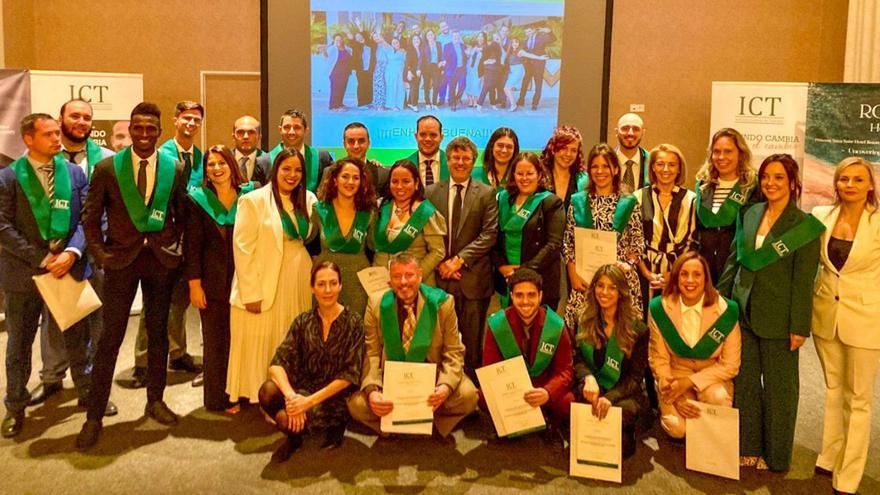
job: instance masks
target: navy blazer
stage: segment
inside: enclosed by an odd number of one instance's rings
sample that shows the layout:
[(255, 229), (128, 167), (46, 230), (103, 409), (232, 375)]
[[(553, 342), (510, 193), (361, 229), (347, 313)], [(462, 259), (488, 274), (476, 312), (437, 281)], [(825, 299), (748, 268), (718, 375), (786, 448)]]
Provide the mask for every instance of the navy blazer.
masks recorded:
[(464, 43), (458, 43), (461, 51), (462, 58), (459, 62), (455, 48), (455, 43), (451, 42), (444, 45), (443, 58), (446, 62), (444, 69), (445, 75), (452, 76), (458, 68), (462, 68), (466, 67), (468, 57), (465, 51), (465, 47)]
[[(0, 248), (0, 288), (6, 291), (36, 291), (32, 276), (47, 272), (40, 265), (49, 253), (48, 242), (42, 238), (30, 205), (13, 169), (8, 167), (0, 169)], [(77, 248), (82, 255), (72, 267), (69, 273), (79, 281), (87, 276), (86, 241), (80, 219), (80, 215), (89, 187), (87, 178), (80, 167), (70, 162), (66, 162), (71, 178), (72, 193), (70, 206), (71, 214), (70, 229), (65, 247)]]

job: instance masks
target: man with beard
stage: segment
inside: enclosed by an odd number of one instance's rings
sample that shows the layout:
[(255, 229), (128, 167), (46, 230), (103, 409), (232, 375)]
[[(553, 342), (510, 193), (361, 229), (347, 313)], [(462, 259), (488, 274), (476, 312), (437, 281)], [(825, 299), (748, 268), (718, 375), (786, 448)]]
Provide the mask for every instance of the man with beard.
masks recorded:
[(639, 146), (644, 132), (642, 117), (634, 113), (626, 113), (619, 118), (615, 131), (618, 144), (616, 152), (620, 166), (621, 185), (627, 184), (630, 193), (650, 184), (648, 165), (648, 151)]
[(246, 115), (235, 120), (232, 135), (235, 145), (233, 153), (243, 175), (247, 180), (257, 182), (262, 186), (268, 183), (269, 171), (258, 165), (257, 158), (265, 153), (257, 147), (261, 140), (261, 126), (259, 121), (252, 116)]
[[(92, 130), (93, 110), (89, 103), (81, 99), (72, 99), (63, 104), (60, 111), (61, 149), (62, 158), (79, 166), (89, 179), (96, 164), (103, 159), (115, 155), (113, 151), (100, 146), (89, 138)], [(40, 373), (41, 382), (31, 393), (30, 406), (39, 405), (62, 390), (62, 382), (68, 368), (64, 337), (57, 327), (48, 325), (48, 317), (43, 317), (40, 335), (42, 366)], [(84, 347), (83, 352), (89, 349), (93, 351), (101, 332), (102, 311), (100, 308), (87, 317), (89, 339), (79, 342)], [(103, 271), (94, 268), (89, 279), (100, 298), (103, 285)], [(117, 411), (116, 406), (110, 401), (105, 415), (115, 415)]]
[(125, 120), (113, 122), (110, 140), (111, 146), (114, 152), (118, 152), (124, 148), (131, 145), (131, 136), (129, 135), (128, 128), (131, 121)]
[(305, 159), (304, 170), (307, 189), (312, 192), (316, 192), (324, 169), (332, 163), (333, 157), (327, 151), (320, 151), (310, 146), (305, 144), (305, 138), (309, 132), (308, 120), (302, 111), (294, 109), (288, 109), (281, 117), (278, 129), (282, 141), (268, 152), (257, 159), (257, 164), (267, 171), (271, 171), (276, 157), (282, 151), (286, 149), (296, 149)]
[(356, 158), (362, 161), (366, 164), (366, 169), (372, 180), (374, 189), (380, 193), (386, 186), (389, 179), (389, 170), (376, 160), (368, 159), (366, 156), (370, 146), (370, 141), (368, 129), (362, 122), (352, 122), (344, 127), (343, 138), (343, 146), (349, 158)]

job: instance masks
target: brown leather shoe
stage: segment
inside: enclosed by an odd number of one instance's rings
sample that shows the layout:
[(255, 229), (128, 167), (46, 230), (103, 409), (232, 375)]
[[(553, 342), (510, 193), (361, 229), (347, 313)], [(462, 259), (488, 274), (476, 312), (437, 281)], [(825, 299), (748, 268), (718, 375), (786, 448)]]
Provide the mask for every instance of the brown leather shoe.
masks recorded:
[(157, 401), (148, 402), (145, 408), (145, 415), (164, 425), (173, 425), (177, 423), (178, 419), (177, 415), (168, 408), (164, 401), (159, 400)]

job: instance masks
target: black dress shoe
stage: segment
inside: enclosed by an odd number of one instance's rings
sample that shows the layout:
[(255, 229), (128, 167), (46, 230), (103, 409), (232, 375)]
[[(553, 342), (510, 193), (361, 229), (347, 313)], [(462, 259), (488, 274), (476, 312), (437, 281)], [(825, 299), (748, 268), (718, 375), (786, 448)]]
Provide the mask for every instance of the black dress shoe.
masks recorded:
[(177, 371), (182, 371), (194, 373), (198, 373), (202, 371), (202, 366), (196, 364), (194, 361), (192, 356), (188, 354), (185, 354), (175, 359), (170, 362), (170, 369)]
[(30, 401), (28, 403), (29, 406), (35, 406), (44, 402), (50, 397), (62, 391), (63, 387), (62, 383), (58, 382), (56, 383), (41, 383), (30, 393), (31, 397)]
[(192, 380), (191, 385), (193, 387), (200, 387), (204, 385), (204, 372), (201, 372)]
[(92, 447), (97, 443), (102, 427), (101, 421), (95, 420), (87, 420), (76, 438), (75, 443), (77, 450), (82, 451), (86, 450)]
[(554, 426), (549, 425), (541, 434), (542, 439), (554, 452), (563, 452), (565, 448), (565, 439), (560, 429)]
[(287, 437), (280, 447), (273, 452), (271, 459), (271, 463), (278, 464), (287, 461), (296, 450), (300, 448), (303, 442), (302, 434), (287, 433)]
[(24, 423), (25, 413), (23, 410), (19, 412), (10, 414), (8, 411), (2, 423), (2, 438), (11, 438), (16, 436), (21, 433)]
[(145, 415), (152, 418), (163, 425), (173, 425), (177, 423), (178, 419), (177, 415), (168, 408), (164, 401), (159, 400), (148, 402), (145, 408)]
[(135, 367), (134, 371), (132, 376), (131, 387), (136, 389), (140, 388), (144, 388), (146, 384), (147, 368), (143, 367)]
[[(104, 416), (114, 416), (118, 414), (118, 408), (113, 402), (108, 400), (106, 407), (105, 406)], [(80, 398), (77, 402), (77, 406), (88, 409), (89, 405), (89, 400), (84, 398)]]
[(815, 466), (814, 469), (814, 473), (819, 475), (831, 477), (833, 476), (833, 472), (830, 470), (828, 470), (819, 466)]
[(320, 448), (326, 450), (331, 450), (340, 447), (343, 441), (345, 430), (345, 425), (331, 426), (326, 430), (324, 442), (321, 444)]

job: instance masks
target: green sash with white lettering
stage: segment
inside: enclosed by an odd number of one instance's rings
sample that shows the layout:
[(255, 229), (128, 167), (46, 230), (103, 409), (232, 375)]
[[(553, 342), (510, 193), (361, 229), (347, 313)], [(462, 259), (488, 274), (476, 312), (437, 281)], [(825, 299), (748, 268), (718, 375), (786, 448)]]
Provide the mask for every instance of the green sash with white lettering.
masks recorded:
[(90, 179), (94, 168), (97, 163), (102, 160), (103, 154), (100, 146), (90, 139), (86, 139), (87, 170), (87, 178)]
[(59, 153), (53, 157), (54, 179), (54, 194), (52, 198), (48, 197), (37, 174), (33, 169), (25, 155), (13, 162), (10, 166), (15, 172), (18, 182), (25, 194), (39, 229), (41, 237), (45, 240), (63, 240), (69, 238), (71, 218), (70, 202), (72, 195), (72, 187), (70, 174), (66, 160)]
[(619, 380), (621, 373), (624, 354), (616, 341), (616, 330), (608, 340), (605, 352), (605, 361), (600, 366), (594, 362), (594, 347), (585, 341), (578, 345), (583, 357), (602, 390), (607, 391), (614, 387)]
[(535, 193), (528, 197), (521, 207), (515, 212), (510, 202), (508, 191), (503, 189), (498, 195), (499, 213), (499, 222), (505, 235), (505, 253), (509, 264), (517, 265), (521, 264), (522, 229), (543, 199), (550, 195), (550, 192), (544, 191)]
[[(571, 206), (576, 226), (591, 229), (595, 228), (590, 204), (588, 192), (584, 191), (571, 195)], [(611, 229), (621, 234), (626, 227), (637, 204), (635, 196), (628, 194), (622, 194), (619, 198), (616, 206)]]
[[(546, 314), (534, 362), (529, 368), (529, 376), (538, 377), (543, 373), (552, 361), (564, 327), (564, 320), (545, 304)], [(506, 314), (506, 310), (502, 309), (491, 315), (487, 320), (488, 325), (503, 357), (509, 359), (521, 355), (525, 357), (518, 345), (511, 328)]]
[(437, 321), (437, 315), (439, 307), (449, 295), (441, 289), (420, 284), (420, 292), (424, 300), (421, 312), (418, 316), (415, 331), (408, 351), (404, 352), (398, 318), (398, 310), (396, 298), (393, 291), (389, 289), (383, 296), (380, 303), (380, 328), (382, 332), (387, 359), (393, 361), (424, 362), (429, 348)]
[[(316, 192), (318, 184), (319, 166), (319, 152), (308, 145), (304, 145), (304, 158), (306, 163), (304, 165), (306, 176), (306, 186), (308, 191)], [(274, 166), (275, 159), (285, 148), (282, 142), (268, 152), (270, 161), (270, 168)]]
[(788, 230), (777, 239), (771, 242), (765, 242), (761, 248), (749, 250), (745, 247), (743, 229), (739, 227), (736, 233), (737, 262), (750, 271), (755, 272), (764, 268), (793, 253), (800, 248), (808, 244), (819, 237), (826, 228), (823, 223), (811, 215), (807, 215), (797, 224)]
[[(229, 226), (234, 224), (238, 200), (236, 200), (228, 211), (216, 195), (214, 191), (206, 186), (202, 186), (189, 191), (189, 195), (219, 226)], [(254, 182), (249, 182), (241, 186), (238, 193), (238, 197), (254, 189)]]
[(701, 360), (709, 359), (723, 342), (733, 329), (738, 321), (739, 309), (736, 301), (724, 298), (728, 305), (725, 310), (696, 344), (693, 348), (684, 341), (666, 312), (661, 300), (661, 296), (656, 296), (650, 301), (649, 306), (650, 313), (666, 343), (675, 354), (682, 358)]
[(326, 203), (319, 201), (314, 206), (317, 210), (320, 217), (327, 246), (331, 252), (354, 254), (362, 251), (366, 240), (366, 234), (369, 227), (370, 211), (357, 211), (350, 232), (350, 236), (347, 240), (342, 234), (335, 211), (332, 203)]
[(157, 153), (156, 178), (150, 206), (144, 204), (144, 198), (139, 194), (133, 171), (131, 146), (125, 148), (113, 157), (114, 168), (121, 194), (129, 216), (132, 222), (138, 231), (144, 233), (161, 231), (164, 226), (167, 209), (172, 190), (175, 174), (175, 159), (164, 153)]
[(709, 228), (724, 227), (732, 225), (736, 219), (740, 209), (746, 202), (746, 197), (742, 194), (740, 182), (736, 183), (720, 207), (717, 213), (713, 213), (711, 208), (707, 208), (702, 204), (701, 195), (702, 181), (697, 181), (695, 192), (696, 196), (695, 201), (698, 219), (703, 226)]
[[(187, 191), (191, 191), (202, 186), (204, 177), (203, 156), (202, 150), (193, 145), (192, 150), (190, 175), (188, 179), (187, 187)], [(179, 151), (174, 137), (161, 145), (159, 149), (160, 154), (165, 153), (170, 159), (177, 160), (184, 162), (182, 155)]]
[(433, 204), (427, 200), (423, 200), (411, 215), (396, 237), (393, 241), (389, 241), (386, 232), (387, 226), (390, 220), (392, 205), (390, 201), (381, 208), (378, 222), (374, 230), (375, 251), (392, 254), (407, 250), (414, 240), (421, 232), (424, 226), (436, 210)]

